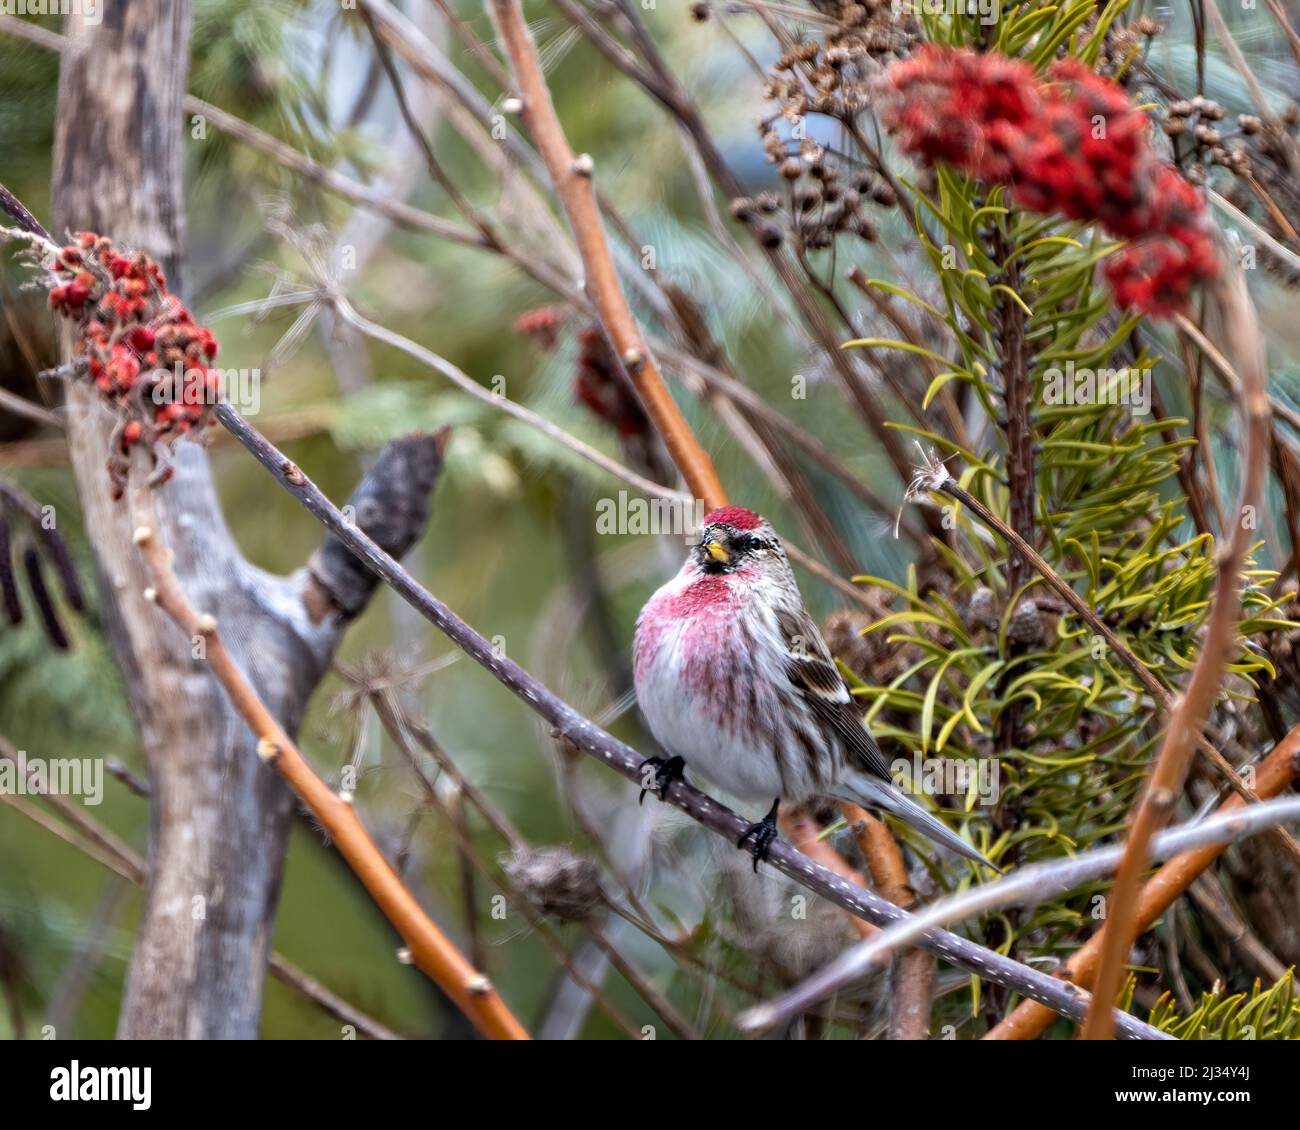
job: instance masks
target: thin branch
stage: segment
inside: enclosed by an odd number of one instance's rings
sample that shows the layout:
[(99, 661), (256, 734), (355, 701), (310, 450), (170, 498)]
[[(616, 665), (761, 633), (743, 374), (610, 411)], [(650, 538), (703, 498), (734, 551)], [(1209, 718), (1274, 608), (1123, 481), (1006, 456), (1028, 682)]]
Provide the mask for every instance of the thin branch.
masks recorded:
[[(348, 520), (298, 467), (261, 436), (228, 402), (217, 406), (216, 417), (273, 476), (275, 480), (417, 611), (542, 718), (563, 738), (639, 787), (644, 757), (573, 709), (461, 619)], [(946, 960), (1040, 1002), (1070, 1018), (1081, 1019), (1086, 1011), (1087, 994), (964, 938), (940, 931), (926, 938), (925, 947)], [(878, 926), (898, 920), (905, 914), (886, 900), (811, 862), (806, 856), (778, 840), (769, 850), (768, 863), (802, 885)], [(664, 798), (698, 823), (734, 844), (749, 824), (741, 817), (684, 782), (672, 782)], [(1123, 1037), (1136, 1039), (1164, 1039), (1163, 1034), (1121, 1012), (1115, 1020)]]
[[(1052, 567), (1036, 550), (978, 499), (955, 481), (941, 462), (933, 461), (916, 473), (908, 497), (928, 492), (942, 493), (963, 504), (986, 525), (1014, 547), (1044, 579), (1052, 589), (1096, 631), (1134, 674), (1163, 710), (1171, 711), (1175, 704), (1174, 698), (1115, 632)], [(1259, 797), (1241, 779), (1234, 768), (1203, 735), (1197, 742), (1198, 747), (1235, 791), (1246, 800), (1258, 801)], [(1300, 845), (1287, 833), (1284, 838), (1293, 856), (1300, 858)]]
[[(915, 944), (928, 930), (1009, 907), (1032, 907), (1053, 899), (1114, 872), (1123, 859), (1125, 847), (1111, 844), (1070, 858), (1021, 867), (1015, 873), (938, 902), (846, 951), (812, 976), (771, 1001), (754, 1008), (738, 1017), (739, 1027), (753, 1031), (767, 1030), (782, 1024), (862, 978), (900, 949)], [(1164, 858), (1210, 846), (1219, 849), (1284, 822), (1300, 821), (1300, 797), (1290, 797), (1224, 812), (1202, 822), (1161, 833), (1151, 843), (1152, 858)]]
[(482, 402), (522, 421), (581, 457), (648, 495), (679, 501), (688, 501), (689, 497), (680, 491), (651, 481), (575, 437), (546, 418), (503, 395), (496, 394), (475, 381), (455, 365), (423, 346), (362, 316), (340, 295), (331, 295), (332, 303), (339, 316), (366, 336), (396, 348), (441, 374), (460, 388)]
[[(18, 798), (4, 796), (5, 800), (23, 814), (120, 877), (137, 886), (144, 886), (146, 871), (144, 859), (79, 806), (56, 794), (47, 794), (43, 798), (74, 826), (87, 843), (67, 831), (65, 826), (33, 805), (13, 804)], [(343, 1023), (352, 1025), (361, 1034), (376, 1040), (401, 1040), (401, 1036), (359, 1010), (274, 950), (269, 957), (269, 967), (273, 976), (304, 996)], [(17, 751), (4, 737), (0, 735), (0, 757), (19, 765)]]
[[(891, 972), (890, 1014), (887, 1035), (888, 1040), (923, 1040), (929, 1038), (937, 967), (933, 956), (919, 947), (897, 954)], [(841, 810), (851, 823), (859, 846), (868, 862), (876, 889), (901, 909), (913, 912), (921, 902), (910, 882), (901, 849), (890, 830), (882, 821), (856, 805), (841, 804)]]
[(496, 1039), (528, 1039), (527, 1034), (483, 974), (475, 970), (421, 908), (364, 829), (351, 802), (340, 797), (318, 777), (279, 722), (266, 707), (222, 643), (215, 618), (192, 608), (171, 566), (171, 554), (158, 536), (152, 496), (139, 466), (132, 468), (130, 490), (134, 538), (151, 580), (150, 598), (192, 640), (236, 708), (258, 738), (258, 755), (277, 772), (312, 811), (379, 907), (410, 948), (414, 963), (436, 983), (483, 1034)]
[[(1184, 852), (1169, 860), (1146, 882), (1138, 899), (1134, 920), (1141, 931), (1149, 930), (1156, 922), (1225, 849), (1226, 845), (1218, 844)], [(1277, 797), (1300, 777), (1300, 726), (1296, 726), (1275, 746), (1258, 766), (1255, 775), (1256, 790), (1261, 798)], [(1054, 1013), (1032, 1001), (1025, 1001), (988, 1034), (987, 1039), (1033, 1039), (1040, 1035), (1054, 1019)], [(1084, 986), (1092, 983), (1104, 931), (1098, 931), (1058, 971), (1058, 976)], [(1236, 813), (1248, 808), (1242, 798), (1236, 795), (1226, 798), (1218, 814)]]
[(543, 158), (574, 235), (585, 270), (585, 288), (595, 307), (605, 332), (691, 492), (710, 509), (725, 504), (725, 494), (710, 459), (693, 434), (671, 396), (649, 351), (623, 292), (610, 252), (592, 184), (591, 157), (576, 158), (565, 136), (538, 60), (536, 47), (517, 0), (492, 0), (491, 9), (519, 87), (523, 118)]
[[(1270, 414), (1264, 356), (1258, 325), (1240, 270), (1219, 284), (1221, 318), (1230, 354), (1242, 379), (1243, 434), (1241, 440), (1244, 469), (1239, 504), (1226, 547), (1218, 552), (1218, 571), (1203, 644), (1193, 672), (1170, 713), (1164, 739), (1133, 818), (1124, 855), (1111, 893), (1095, 985), (1095, 996), (1081, 1035), (1086, 1039), (1108, 1039), (1114, 1034), (1109, 1006), (1119, 993), (1126, 957), (1140, 929), (1135, 915), (1142, 878), (1150, 860), (1150, 838), (1166, 823), (1182, 791), (1192, 754), (1219, 690), (1220, 680), (1236, 644), (1240, 606), (1239, 575), (1251, 546), (1254, 524), (1246, 522), (1246, 514), (1256, 512), (1263, 498), (1268, 468)], [(1213, 0), (1207, 0), (1208, 11), (1219, 20)]]
[[(483, 816), (494, 831), (514, 852), (528, 851), (532, 848), (510, 821), (463, 773), (425, 726), (407, 715), (393, 691), (373, 691), (368, 696), (384, 728), (410, 765), (427, 797), (436, 804), (440, 800), (422, 769), (414, 744), (418, 744), (448, 776), (463, 798)], [(680, 1039), (693, 1040), (701, 1037), (656, 988), (618, 952), (595, 923), (586, 922), (584, 926), (622, 975)], [(468, 857), (494, 883), (509, 890), (512, 900), (539, 931), (554, 938), (554, 932), (516, 885), (487, 873), (460, 827), (453, 827)], [(584, 976), (562, 944), (556, 939), (558, 956), (569, 975), (609, 1008), (609, 1003), (603, 991)], [(632, 1037), (640, 1038), (640, 1030), (629, 1025)]]

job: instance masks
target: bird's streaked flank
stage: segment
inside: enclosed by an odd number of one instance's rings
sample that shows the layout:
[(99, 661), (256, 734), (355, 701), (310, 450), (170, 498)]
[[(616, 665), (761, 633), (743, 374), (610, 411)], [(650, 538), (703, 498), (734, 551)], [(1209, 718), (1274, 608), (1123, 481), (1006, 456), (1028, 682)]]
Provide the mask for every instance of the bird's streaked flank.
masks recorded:
[(652, 596), (637, 621), (634, 654), (635, 685), (641, 710), (668, 758), (648, 761), (659, 789), (688, 766), (741, 800), (771, 803), (767, 816), (752, 825), (741, 842), (752, 841), (755, 867), (775, 835), (779, 803), (798, 804), (822, 795), (891, 813), (932, 840), (975, 862), (995, 866), (924, 808), (892, 787), (888, 766), (803, 600), (781, 543), (768, 521), (743, 507), (727, 506), (710, 513), (680, 572)]

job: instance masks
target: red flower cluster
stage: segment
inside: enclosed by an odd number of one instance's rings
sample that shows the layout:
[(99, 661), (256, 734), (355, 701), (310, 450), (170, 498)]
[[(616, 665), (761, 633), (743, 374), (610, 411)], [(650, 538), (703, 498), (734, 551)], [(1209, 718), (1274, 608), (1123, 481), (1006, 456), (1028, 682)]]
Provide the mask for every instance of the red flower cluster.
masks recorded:
[(1184, 308), (1194, 286), (1216, 275), (1217, 260), (1202, 198), (1174, 169), (1159, 160), (1148, 145), (1146, 115), (1131, 107), (1123, 89), (1073, 58), (1055, 62), (1042, 82), (1027, 63), (1000, 55), (928, 44), (914, 56), (891, 66), (882, 80), (885, 120), (899, 135), (904, 148), (931, 161), (942, 161), (986, 180), (1010, 185), (1015, 202), (1038, 212), (1059, 212), (1074, 220), (1100, 224), (1108, 233), (1131, 243), (1108, 260), (1105, 274), (1120, 304), (1162, 317)]
[(180, 299), (168, 293), (165, 276), (156, 263), (143, 252), (131, 258), (120, 253), (108, 238), (83, 231), (75, 243), (61, 248), (51, 269), (56, 278), (67, 279), (49, 290), (49, 306), (77, 325), (79, 355), (84, 359), (85, 371), (119, 417), (109, 465), (115, 497), (121, 497), (132, 447), (142, 444), (153, 453), (160, 480), (170, 477), (171, 468), (165, 453), (178, 437), (212, 422), (211, 411), (221, 394), (221, 373), (210, 366), (219, 348), (210, 329), (197, 325)]

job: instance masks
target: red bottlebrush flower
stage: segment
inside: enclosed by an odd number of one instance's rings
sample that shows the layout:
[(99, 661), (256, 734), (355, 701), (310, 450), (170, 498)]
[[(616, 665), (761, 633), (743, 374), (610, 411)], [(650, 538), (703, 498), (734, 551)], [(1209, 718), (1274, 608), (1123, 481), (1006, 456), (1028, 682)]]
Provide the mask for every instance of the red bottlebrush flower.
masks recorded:
[(1009, 150), (1017, 146), (1022, 130), (1039, 115), (1041, 101), (1030, 65), (995, 53), (977, 53), (927, 44), (912, 57), (894, 64), (887, 70), (882, 87), (885, 96), (882, 110), (893, 128), (900, 132), (902, 147), (931, 161), (943, 161), (991, 180), (1003, 180), (1011, 170)]
[(1201, 194), (1172, 168), (1158, 160), (1148, 144), (1148, 121), (1116, 83), (1095, 74), (1076, 58), (1057, 61), (1042, 81), (1026, 63), (998, 55), (928, 44), (912, 58), (892, 65), (881, 80), (882, 114), (904, 148), (928, 161), (943, 161), (983, 179), (1008, 185), (1017, 204), (1038, 212), (1058, 212), (1077, 221), (1099, 224), (1108, 234), (1131, 241), (1129, 247), (1116, 254), (1104, 272), (1120, 303), (1157, 317), (1183, 310), (1195, 286), (1215, 276), (1218, 265)]

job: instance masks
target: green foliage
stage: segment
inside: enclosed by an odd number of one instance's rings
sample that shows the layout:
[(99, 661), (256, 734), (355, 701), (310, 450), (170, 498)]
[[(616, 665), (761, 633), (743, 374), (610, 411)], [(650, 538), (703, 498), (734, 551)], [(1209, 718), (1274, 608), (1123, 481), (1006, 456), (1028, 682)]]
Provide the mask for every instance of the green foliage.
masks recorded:
[[(1113, 247), (1077, 224), (1008, 207), (1004, 193), (940, 166), (931, 192), (910, 184), (917, 225), (934, 284), (920, 295), (880, 281), (872, 285), (917, 307), (948, 345), (921, 351), (944, 369), (931, 382), (927, 403), (954, 381), (968, 386), (989, 420), (969, 444), (902, 424), (895, 425), (942, 449), (964, 487), (1011, 524), (1009, 433), (1022, 419), (1034, 454), (1031, 542), (1158, 679), (1172, 690), (1193, 665), (1215, 578), (1213, 537), (1191, 533), (1177, 479), (1179, 457), (1192, 442), (1184, 419), (1139, 415), (1125, 403), (1062, 403), (1053, 393), (1060, 369), (1145, 370), (1158, 377), (1161, 357), (1148, 351), (1137, 319), (1123, 319), (1095, 271)], [(944, 577), (913, 569), (901, 586), (881, 577), (857, 578), (894, 594), (896, 612), (871, 626), (908, 664), (890, 681), (855, 683), (874, 733), (909, 756), (996, 759), (1001, 782), (996, 805), (981, 805), (973, 787), (956, 801), (966, 833), (999, 864), (1032, 862), (1087, 848), (1116, 834), (1125, 822), (1159, 736), (1159, 718), (1147, 690), (1093, 628), (1055, 597), (1039, 575), (1014, 563), (1000, 540), (942, 495), (951, 544), (935, 543)], [(988, 924), (990, 938), (1012, 948), (1032, 934), (1034, 954), (1066, 956), (1093, 927), (1092, 896), (1109, 885), (1102, 882), (1035, 910)], [(1079, 30), (1095, 6), (1088, 0), (997, 22), (1000, 48), (1043, 64), (1061, 44), (1090, 61), (1097, 41)], [(1250, 564), (1241, 577), (1244, 636), (1279, 626), (1278, 601), (1267, 588), (1275, 574)], [(1022, 322), (1028, 404), (1005, 402), (1011, 321)], [(974, 19), (927, 17), (927, 29), (936, 40), (970, 44), (980, 32)], [(1231, 666), (1241, 689), (1272, 669), (1264, 655), (1243, 645)], [(861, 349), (919, 351), (908, 342), (869, 338), (850, 344)], [(1105, 9), (1103, 25), (1125, 6), (1119, 1)]]
[(1265, 990), (1257, 978), (1249, 992), (1226, 994), (1219, 988), (1203, 994), (1196, 1009), (1185, 1017), (1178, 1014), (1171, 993), (1163, 994), (1152, 1008), (1148, 1019), (1152, 1025), (1182, 1040), (1300, 1040), (1300, 1001), (1297, 997), (1293, 969), (1289, 969), (1275, 984)]

